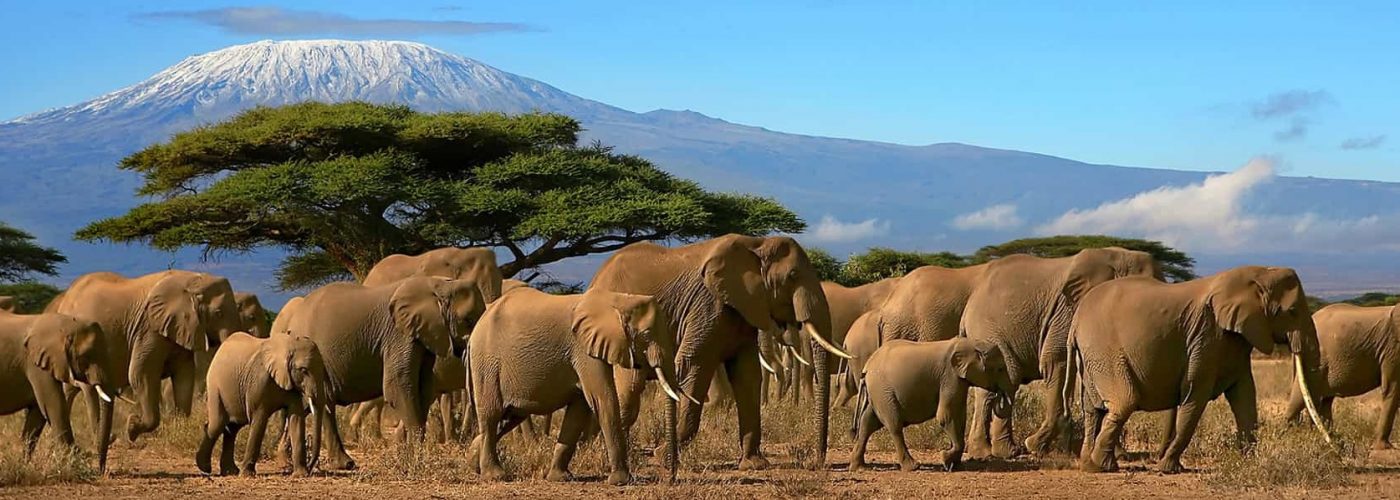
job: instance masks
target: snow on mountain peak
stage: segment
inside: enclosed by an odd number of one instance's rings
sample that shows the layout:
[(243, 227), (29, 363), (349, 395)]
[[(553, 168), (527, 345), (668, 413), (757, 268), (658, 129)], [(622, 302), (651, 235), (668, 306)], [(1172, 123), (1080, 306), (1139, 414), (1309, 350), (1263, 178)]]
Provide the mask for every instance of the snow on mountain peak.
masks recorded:
[(508, 73), (471, 59), (412, 42), (386, 41), (299, 40), (254, 42), (189, 57), (142, 82), (83, 103), (23, 117), (15, 122), (71, 121), (85, 119), (116, 119), (124, 122), (136, 117), (158, 117), (170, 122), (205, 122), (221, 119), (253, 105), (278, 105), (307, 101), (339, 102), (352, 100), (404, 104), (427, 112), (448, 110), (526, 112), (535, 110), (561, 112), (583, 118), (618, 110), (569, 94), (544, 83)]

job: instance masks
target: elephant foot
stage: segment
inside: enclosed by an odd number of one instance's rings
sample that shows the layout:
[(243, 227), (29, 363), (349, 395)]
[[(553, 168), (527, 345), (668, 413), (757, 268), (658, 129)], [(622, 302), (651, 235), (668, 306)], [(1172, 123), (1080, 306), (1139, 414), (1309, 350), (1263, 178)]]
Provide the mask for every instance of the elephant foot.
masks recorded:
[(957, 468), (961, 464), (962, 452), (961, 450), (949, 450), (942, 453), (942, 463), (943, 469), (947, 472), (951, 472)]
[(1179, 459), (1165, 459), (1158, 463), (1157, 469), (1159, 473), (1166, 474), (1175, 474), (1187, 471), (1181, 464)]
[(1393, 448), (1392, 444), (1385, 440), (1378, 440), (1373, 442), (1371, 446), (1371, 450), (1388, 450)]
[(917, 470), (919, 466), (919, 463), (911, 457), (906, 457), (900, 461), (900, 467), (901, 471), (910, 472)]
[(868, 466), (862, 458), (852, 458), (848, 463), (848, 472), (858, 472), (867, 470)]
[(310, 477), (310, 472), (307, 468), (303, 467), (295, 467), (291, 473), (291, 477), (297, 478)]
[(243, 477), (254, 477), (257, 475), (256, 468), (255, 464), (248, 464), (243, 467), (240, 475)]
[(126, 422), (126, 432), (128, 441), (134, 443), (141, 433), (140, 426), (139, 417), (135, 415), (129, 415)]
[(350, 471), (356, 469), (356, 464), (354, 460), (342, 452), (338, 454), (333, 455), (327, 459), (326, 468), (328, 470)]
[(744, 471), (751, 470), (763, 470), (769, 468), (769, 463), (767, 459), (761, 455), (754, 455), (741, 459), (738, 465), (738, 470)]
[(547, 471), (544, 477), (545, 480), (555, 482), (566, 482), (573, 481), (574, 477), (568, 470), (564, 469), (551, 468), (551, 469)]
[(980, 442), (976, 439), (971, 439), (967, 445), (966, 452), (967, 456), (976, 459), (984, 459), (992, 456), (993, 450), (989, 443), (984, 441)]
[(231, 465), (221, 465), (220, 475), (225, 476), (236, 476), (240, 474), (239, 468), (235, 466), (230, 464)]
[(211, 473), (212, 468), (211, 457), (200, 454), (196, 456), (196, 465), (199, 471), (206, 475)]
[(992, 445), (992, 456), (1002, 459), (1008, 459), (1027, 454), (1026, 448), (1021, 446), (1012, 444), (1010, 441), (998, 441)]
[(482, 468), (481, 476), (483, 480), (495, 482), (502, 481), (508, 479), (508, 475), (504, 469), (498, 464), (493, 464)]
[(608, 475), (607, 483), (614, 486), (623, 486), (630, 483), (632, 478), (630, 473), (626, 471), (614, 471)]

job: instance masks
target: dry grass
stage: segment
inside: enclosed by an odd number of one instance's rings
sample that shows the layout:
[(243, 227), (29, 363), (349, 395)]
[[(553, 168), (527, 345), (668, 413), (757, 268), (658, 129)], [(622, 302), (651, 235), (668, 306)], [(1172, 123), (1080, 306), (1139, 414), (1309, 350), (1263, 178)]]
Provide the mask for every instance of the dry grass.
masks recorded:
[[(913, 474), (891, 472), (893, 444), (887, 431), (874, 434), (868, 452), (876, 472), (853, 474), (840, 470), (850, 449), (851, 408), (832, 408), (828, 463), (836, 466), (822, 471), (806, 470), (815, 457), (815, 429), (810, 402), (771, 401), (763, 406), (764, 450), (774, 469), (758, 473), (734, 471), (740, 452), (734, 406), (722, 403), (707, 405), (698, 436), (681, 451), (682, 481), (672, 486), (664, 482), (664, 420), (657, 394), (648, 394), (639, 424), (631, 431), (633, 473), (641, 487), (612, 489), (599, 484), (608, 471), (605, 449), (597, 438), (583, 443), (571, 467), (595, 496), (703, 499), (709, 498), (890, 496), (890, 484), (920, 485), (909, 493), (950, 492), (981, 474), (981, 482), (1009, 473), (1012, 483), (1046, 476), (1084, 488), (1131, 488), (1145, 483), (1248, 495), (1323, 489), (1354, 491), (1373, 479), (1364, 472), (1387, 469), (1374, 463), (1366, 450), (1379, 407), (1375, 395), (1338, 401), (1333, 409), (1339, 446), (1325, 445), (1312, 427), (1288, 427), (1281, 422), (1290, 382), (1288, 361), (1257, 360), (1255, 369), (1260, 395), (1261, 426), (1256, 447), (1242, 452), (1236, 444), (1233, 419), (1224, 400), (1212, 402), (1182, 463), (1198, 473), (1157, 477), (1140, 455), (1159, 446), (1164, 427), (1159, 415), (1139, 414), (1128, 422), (1126, 445), (1138, 457), (1125, 463), (1124, 474), (1090, 475), (1071, 470), (1075, 456), (1061, 452), (1040, 459), (992, 460), (973, 465), (970, 473), (935, 473), (939, 452), (948, 443), (940, 428), (931, 422), (911, 426), (905, 431), (915, 457), (931, 467)], [(401, 446), (391, 439), (350, 438), (348, 445), (361, 468), (351, 473), (322, 473), (315, 481), (347, 482), (373, 492), (394, 487), (472, 497), (503, 492), (537, 492), (542, 495), (572, 491), (537, 479), (547, 467), (555, 441), (514, 432), (501, 441), (501, 457), (514, 482), (504, 484), (484, 483), (468, 471), (467, 442)], [(120, 438), (113, 446), (114, 480), (98, 479), (92, 453), (66, 454), (46, 436), (33, 459), (25, 459), (17, 439), (22, 415), (0, 418), (0, 486), (111, 482), (134, 474), (137, 457), (158, 463), (139, 465), (144, 474), (184, 477), (194, 472), (193, 455), (203, 433), (203, 408), (198, 404), (192, 417), (165, 417), (160, 430), (132, 444)], [(1034, 431), (1040, 420), (1041, 388), (1034, 385), (1018, 394), (1015, 430), (1018, 442)], [(281, 464), (273, 458), (278, 424), (269, 428), (257, 485), (276, 480)], [(73, 422), (80, 443), (90, 450), (92, 427), (80, 405)], [(121, 434), (130, 405), (119, 402), (115, 426)], [(1075, 429), (1060, 444), (1077, 450), (1079, 433)], [(341, 429), (348, 429), (348, 411), (340, 411)], [(1041, 476), (1021, 476), (1019, 471), (1040, 471)], [(1105, 486), (1105, 478), (1122, 478)]]

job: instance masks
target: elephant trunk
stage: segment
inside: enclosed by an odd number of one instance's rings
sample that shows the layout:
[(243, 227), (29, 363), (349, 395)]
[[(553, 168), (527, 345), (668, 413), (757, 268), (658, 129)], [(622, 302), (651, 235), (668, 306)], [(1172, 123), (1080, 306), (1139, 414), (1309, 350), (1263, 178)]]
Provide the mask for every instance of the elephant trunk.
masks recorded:
[[(313, 402), (311, 406), (312, 410), (311, 421), (311, 439), (306, 453), (308, 471), (314, 471), (319, 462), (320, 450), (321, 446), (322, 422), (322, 418), (330, 418), (329, 406)], [(320, 411), (316, 411), (317, 406), (323, 409)]]
[(823, 471), (826, 466), (826, 451), (828, 446), (829, 434), (830, 388), (830, 368), (828, 353), (819, 349), (814, 345), (812, 349), (812, 359), (816, 379), (814, 385), (814, 402), (816, 411), (815, 416), (817, 427), (817, 441), (816, 468)]
[(109, 400), (100, 403), (99, 409), (98, 440), (98, 450), (99, 474), (105, 476), (107, 468), (107, 461), (109, 448), (112, 440), (112, 425), (114, 409), (114, 403)]
[(674, 483), (676, 479), (677, 475), (679, 460), (679, 450), (677, 424), (677, 402), (672, 399), (666, 400), (665, 417), (667, 448), (667, 465), (669, 472), (669, 482)]

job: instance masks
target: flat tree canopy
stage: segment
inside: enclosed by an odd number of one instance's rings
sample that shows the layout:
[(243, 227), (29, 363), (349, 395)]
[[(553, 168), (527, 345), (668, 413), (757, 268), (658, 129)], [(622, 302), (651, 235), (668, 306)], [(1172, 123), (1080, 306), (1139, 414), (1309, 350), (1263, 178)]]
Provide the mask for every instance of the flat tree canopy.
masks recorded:
[(57, 250), (35, 244), (33, 235), (27, 232), (0, 222), (0, 283), (21, 281), (31, 278), (36, 274), (53, 276), (58, 274), (57, 265), (67, 262), (67, 258)]
[(185, 132), (124, 158), (119, 167), (145, 176), (138, 194), (156, 198), (118, 217), (96, 221), (76, 233), (79, 239), (146, 243), (163, 250), (200, 246), (207, 255), (272, 246), (289, 252), (278, 273), (283, 288), (302, 288), (353, 275), (361, 279), (380, 258), (395, 253), (417, 253), (443, 246), (504, 247), (514, 259), (501, 265), (505, 276), (565, 258), (615, 250), (636, 241), (689, 240), (729, 233), (760, 234), (803, 231), (804, 222), (772, 199), (740, 194), (713, 193), (660, 170), (643, 158), (618, 154), (602, 144), (578, 146), (579, 122), (558, 114), (418, 113), (406, 107), (353, 102), (340, 104), (305, 103), (275, 108), (254, 108), (222, 123)]
[(1099, 235), (1062, 235), (1046, 237), (1019, 239), (996, 245), (982, 247), (972, 257), (978, 261), (985, 261), (1014, 254), (1028, 254), (1049, 258), (1072, 256), (1087, 248), (1121, 247), (1126, 249), (1142, 251), (1151, 254), (1163, 268), (1163, 272), (1170, 281), (1187, 281), (1197, 277), (1194, 270), (1195, 260), (1186, 254), (1157, 241)]

